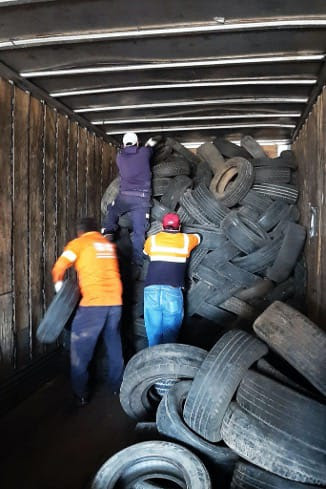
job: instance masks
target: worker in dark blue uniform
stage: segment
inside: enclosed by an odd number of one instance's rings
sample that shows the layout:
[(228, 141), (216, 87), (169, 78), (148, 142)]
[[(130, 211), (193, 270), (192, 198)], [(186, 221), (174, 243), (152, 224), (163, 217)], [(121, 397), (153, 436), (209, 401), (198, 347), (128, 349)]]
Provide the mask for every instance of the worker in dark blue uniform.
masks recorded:
[(133, 228), (132, 241), (133, 253), (132, 262), (136, 267), (140, 267), (143, 263), (143, 246), (148, 223), (151, 198), (151, 175), (150, 160), (153, 151), (152, 148), (156, 143), (155, 139), (150, 138), (144, 146), (138, 146), (138, 138), (136, 134), (132, 132), (128, 132), (123, 137), (123, 147), (117, 156), (117, 164), (120, 176), (120, 189), (117, 198), (108, 206), (106, 216), (103, 224), (105, 228), (101, 231), (106, 235), (112, 235), (118, 228), (118, 220), (121, 215), (128, 213), (131, 219)]

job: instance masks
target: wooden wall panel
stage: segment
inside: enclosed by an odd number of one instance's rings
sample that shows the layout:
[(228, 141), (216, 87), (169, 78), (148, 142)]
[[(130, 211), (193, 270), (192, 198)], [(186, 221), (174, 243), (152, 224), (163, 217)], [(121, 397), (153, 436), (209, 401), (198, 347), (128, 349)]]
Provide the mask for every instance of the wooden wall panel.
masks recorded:
[(70, 126), (69, 137), (69, 146), (68, 165), (67, 178), (68, 178), (67, 187), (67, 241), (73, 239), (76, 234), (76, 227), (77, 205), (77, 165), (78, 143), (78, 135), (79, 127), (76, 122), (71, 122)]
[(16, 328), (17, 348), (17, 366), (23, 366), (28, 362), (30, 353), (29, 295), (29, 269), (28, 265), (29, 255), (29, 249), (28, 206), (29, 183), (29, 113), (30, 95), (16, 87), (14, 88), (14, 115), (13, 138), (13, 180), (14, 184), (13, 213), (13, 252), (14, 274), (14, 315)]
[(99, 218), (102, 189), (108, 185), (114, 174), (113, 162), (115, 153), (112, 146), (49, 106), (16, 87), (6, 80), (0, 79), (0, 166), (1, 170), (0, 189), (0, 220), (1, 224), (0, 243), (0, 382), (41, 355), (46, 355), (53, 347), (45, 347), (37, 342), (35, 333), (39, 323), (54, 294), (51, 272), (54, 263), (67, 241), (76, 237), (76, 220), (88, 212)]
[(57, 111), (46, 106), (44, 137), (44, 150), (45, 154), (44, 159), (44, 246), (45, 253), (44, 262), (44, 280), (45, 308), (49, 305), (54, 295), (51, 274), (51, 270), (56, 258), (56, 245), (57, 211), (56, 179), (57, 175), (56, 173), (57, 155), (56, 150), (57, 142)]
[(77, 171), (77, 219), (86, 215), (86, 206), (87, 202), (86, 191), (87, 162), (87, 137), (88, 131), (84, 128), (80, 128), (78, 138), (78, 148)]
[(44, 277), (44, 256), (43, 233), (44, 229), (43, 222), (44, 217), (43, 200), (44, 189), (43, 184), (44, 158), (44, 104), (32, 97), (30, 104), (29, 139), (29, 179), (31, 191), (29, 193), (29, 224), (30, 246), (29, 275), (30, 316), (30, 320), (32, 335), (32, 353), (37, 353), (42, 351), (36, 341), (35, 336), (37, 327), (42, 317), (44, 308), (43, 299)]
[(86, 202), (87, 216), (94, 217), (96, 213), (96, 203), (95, 199), (96, 191), (96, 183), (95, 178), (96, 180), (95, 163), (95, 138), (94, 134), (88, 134), (87, 155), (87, 163), (86, 186), (86, 192), (87, 204)]
[(326, 305), (326, 167), (326, 144), (325, 140), (326, 126), (326, 88), (324, 88), (293, 146), (298, 163), (299, 186), (301, 191), (299, 203), (301, 214), (301, 222), (309, 230), (305, 250), (308, 276), (307, 289), (307, 312), (309, 317), (325, 329)]
[(0, 240), (0, 378), (6, 375), (13, 365), (14, 357), (14, 337), (12, 315), (13, 306), (12, 261), (12, 230), (13, 226), (12, 205), (12, 187), (13, 183), (12, 176), (12, 167), (11, 150), (12, 128), (11, 130), (12, 118), (11, 108), (13, 93), (13, 86), (8, 83), (4, 80), (0, 79), (0, 132), (1, 136), (0, 153), (0, 166), (1, 170), (0, 187), (0, 197), (1, 201), (0, 210), (0, 221), (1, 225)]
[(57, 256), (59, 256), (62, 252), (67, 240), (67, 207), (66, 203), (67, 185), (67, 172), (68, 150), (68, 134), (69, 122), (67, 117), (61, 114), (58, 114), (57, 123)]
[(101, 225), (101, 199), (103, 194), (102, 191), (102, 158), (103, 144), (103, 140), (99, 138), (95, 138), (95, 150), (94, 154), (95, 162), (94, 168), (95, 166), (95, 217), (99, 225)]

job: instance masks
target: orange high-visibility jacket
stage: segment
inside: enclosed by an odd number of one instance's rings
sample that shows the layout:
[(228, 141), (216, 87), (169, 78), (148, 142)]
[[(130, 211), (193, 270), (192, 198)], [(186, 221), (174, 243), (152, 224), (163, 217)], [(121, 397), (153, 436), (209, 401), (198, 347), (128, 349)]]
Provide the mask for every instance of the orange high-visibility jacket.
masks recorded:
[(122, 287), (115, 245), (109, 242), (98, 232), (94, 231), (85, 233), (81, 236), (69, 242), (64, 249), (64, 251), (55, 264), (52, 271), (53, 282), (62, 281), (66, 270), (73, 265), (78, 273), (78, 277), (82, 298), (80, 305), (85, 306), (110, 306), (122, 304)]

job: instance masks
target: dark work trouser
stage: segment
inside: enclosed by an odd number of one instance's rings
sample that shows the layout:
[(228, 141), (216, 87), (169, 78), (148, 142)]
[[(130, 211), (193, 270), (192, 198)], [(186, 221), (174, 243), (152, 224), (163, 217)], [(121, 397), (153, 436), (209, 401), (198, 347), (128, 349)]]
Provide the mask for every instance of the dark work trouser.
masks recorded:
[(72, 324), (71, 333), (71, 349), (70, 353), (71, 361), (71, 380), (74, 393), (79, 397), (84, 397), (87, 393), (89, 375), (88, 374), (88, 367), (93, 355), (96, 344), (100, 334), (103, 332), (103, 337), (107, 353), (108, 369), (108, 377), (109, 387), (112, 392), (118, 392), (122, 379), (124, 365), (119, 325), (121, 316), (122, 306), (95, 306), (89, 307), (79, 306)]
[(107, 233), (116, 231), (118, 227), (117, 222), (120, 216), (127, 213), (129, 214), (132, 222), (133, 230), (132, 238), (133, 254), (133, 263), (140, 265), (143, 263), (143, 249), (145, 238), (145, 234), (148, 226), (148, 222), (150, 206), (149, 196), (142, 197), (131, 195), (121, 195), (120, 193), (116, 200), (108, 207), (106, 216), (104, 222), (104, 227)]

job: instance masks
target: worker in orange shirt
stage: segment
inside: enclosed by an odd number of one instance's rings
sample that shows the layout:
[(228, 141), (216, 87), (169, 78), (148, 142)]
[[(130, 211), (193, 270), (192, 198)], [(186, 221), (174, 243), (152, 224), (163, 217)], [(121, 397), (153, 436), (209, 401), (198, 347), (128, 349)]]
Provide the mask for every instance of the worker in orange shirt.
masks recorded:
[(65, 272), (69, 267), (74, 266), (77, 272), (80, 291), (82, 297), (71, 327), (71, 350), (70, 354), (72, 387), (79, 406), (87, 404), (89, 396), (88, 389), (88, 366), (93, 356), (94, 350), (99, 337), (102, 331), (108, 358), (108, 373), (109, 387), (112, 392), (118, 392), (121, 383), (124, 365), (119, 325), (122, 311), (122, 287), (115, 245), (102, 236), (97, 230), (96, 221), (92, 218), (82, 218), (77, 225), (78, 238), (71, 241), (66, 245), (62, 254), (58, 259), (53, 267), (52, 274), (55, 290), (59, 291), (62, 285)]
[(162, 231), (149, 237), (145, 242), (144, 249), (144, 254), (148, 255), (150, 261), (144, 289), (144, 315), (145, 325), (149, 346), (176, 341), (183, 319), (183, 291), (187, 261), (191, 252), (200, 242), (200, 236), (196, 234), (188, 234), (180, 232), (181, 224), (177, 213), (168, 213), (162, 219)]

